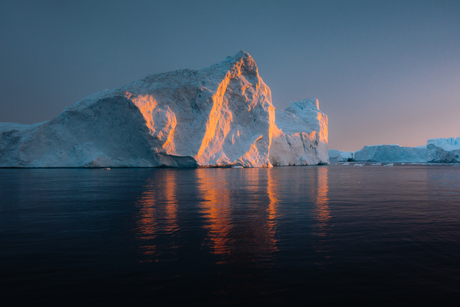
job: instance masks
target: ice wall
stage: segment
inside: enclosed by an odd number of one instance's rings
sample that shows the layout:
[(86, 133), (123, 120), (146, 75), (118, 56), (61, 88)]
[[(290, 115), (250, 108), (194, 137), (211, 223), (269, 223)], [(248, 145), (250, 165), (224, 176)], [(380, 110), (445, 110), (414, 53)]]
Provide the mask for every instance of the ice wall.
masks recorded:
[(327, 154), (328, 146), (328, 118), (319, 108), (319, 103), (317, 99), (308, 99), (296, 102), (292, 102), (290, 106), (284, 110), (276, 111), (276, 124), (273, 128), (273, 138), (270, 151), (270, 162), (275, 166), (327, 164), (330, 160)]

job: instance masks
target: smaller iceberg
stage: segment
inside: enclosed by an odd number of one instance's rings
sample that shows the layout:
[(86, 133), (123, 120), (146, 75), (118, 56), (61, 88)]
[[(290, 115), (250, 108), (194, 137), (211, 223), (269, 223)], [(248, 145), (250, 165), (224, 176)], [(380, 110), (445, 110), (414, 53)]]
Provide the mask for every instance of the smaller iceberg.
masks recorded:
[(427, 141), (428, 162), (433, 163), (460, 163), (460, 137), (455, 138), (447, 138), (431, 139)]
[(448, 151), (460, 149), (460, 137), (456, 137), (458, 138), (444, 138), (430, 139), (427, 141), (427, 145), (433, 145), (441, 148)]
[(353, 161), (366, 162), (381, 162), (416, 163), (460, 163), (460, 137), (458, 138), (445, 138), (431, 139), (427, 141), (427, 145), (415, 147), (407, 147), (396, 145), (377, 145), (367, 146), (353, 153)]
[(354, 152), (348, 151), (341, 151), (333, 149), (329, 149), (331, 150), (328, 150), (329, 162), (346, 162), (351, 161), (353, 160)]
[(277, 110), (275, 124), (272, 129), (272, 140), (270, 150), (270, 161), (273, 166), (304, 165), (329, 164), (329, 158), (327, 154), (328, 144), (328, 117), (319, 108), (319, 103), (317, 99), (307, 99), (297, 102), (291, 102), (290, 106), (284, 110)]
[(356, 151), (354, 154), (354, 161), (375, 162), (426, 162), (428, 159), (428, 154), (426, 146), (412, 147), (405, 147), (401, 146), (394, 144), (396, 145), (381, 145), (365, 146), (360, 150)]

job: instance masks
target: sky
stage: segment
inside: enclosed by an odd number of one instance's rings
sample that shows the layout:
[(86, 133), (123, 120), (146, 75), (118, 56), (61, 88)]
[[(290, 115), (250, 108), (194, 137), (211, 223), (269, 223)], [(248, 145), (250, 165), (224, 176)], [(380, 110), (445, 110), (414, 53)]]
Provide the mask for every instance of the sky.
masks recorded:
[(27, 124), (49, 120), (61, 113), (66, 107), (93, 93), (127, 84), (148, 75), (182, 68), (199, 69), (221, 61), (240, 50), (245, 50), (255, 59), (264, 82), (271, 88), (274, 107), (287, 108), (291, 102), (311, 98), (319, 99), (320, 109), (329, 116), (329, 148), (355, 151), (366, 145), (383, 144), (398, 144), (404, 146), (424, 145), (429, 138), (460, 137), (460, 0), (353, 1), (340, 0), (332, 1), (215, 1), (105, 1), (87, 0), (23, 1), (0, 1), (0, 122), (17, 122)]

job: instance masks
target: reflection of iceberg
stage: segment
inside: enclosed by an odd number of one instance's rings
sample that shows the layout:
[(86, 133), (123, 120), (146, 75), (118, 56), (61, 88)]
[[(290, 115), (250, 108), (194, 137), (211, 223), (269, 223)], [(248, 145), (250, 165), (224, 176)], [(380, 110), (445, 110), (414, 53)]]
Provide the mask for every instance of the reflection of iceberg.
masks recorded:
[[(170, 236), (179, 230), (177, 218), (176, 177), (177, 173), (173, 171), (165, 171), (161, 177), (161, 183), (154, 179), (145, 187), (146, 191), (142, 195), (138, 202), (139, 210), (138, 228), (139, 238), (146, 243), (142, 246), (145, 255), (154, 255), (157, 248), (153, 241), (159, 234), (165, 234)], [(167, 240), (172, 244), (171, 248), (178, 248), (172, 240)]]
[(156, 222), (155, 215), (155, 199), (154, 195), (155, 191), (146, 190), (148, 191), (143, 192), (141, 197), (138, 202), (138, 206), (140, 207), (139, 212), (138, 224), (137, 228), (143, 239), (150, 239), (155, 237)]
[(173, 171), (168, 171), (166, 177), (165, 194), (166, 198), (165, 217), (167, 224), (164, 231), (168, 234), (172, 234), (174, 232), (178, 230), (177, 217), (177, 203), (176, 192), (177, 186), (176, 182), (177, 180), (176, 178), (177, 172)]
[(215, 169), (196, 169), (199, 196), (203, 199), (200, 205), (202, 215), (206, 220), (204, 227), (208, 232), (208, 244), (213, 254), (224, 256), (219, 261), (224, 262), (230, 261), (235, 262), (251, 260), (257, 258), (271, 258), (273, 252), (277, 250), (275, 237), (278, 200), (274, 175), (272, 169), (257, 169), (247, 170), (244, 177), (240, 177), (239, 171), (232, 172)]
[(268, 172), (267, 189), (267, 193), (269, 197), (268, 213), (267, 230), (267, 235), (270, 239), (271, 247), (272, 250), (277, 250), (276, 245), (277, 240), (275, 239), (276, 227), (277, 209), (279, 200), (278, 200), (276, 192), (276, 180), (274, 179), (274, 175), (273, 170), (269, 170)]
[(189, 232), (190, 228), (179, 228), (180, 223), (178, 211), (181, 203), (189, 191), (193, 191), (198, 204), (192, 203), (185, 209), (191, 212), (198, 212), (201, 218), (193, 219), (198, 227), (202, 226), (206, 235), (202, 246), (206, 248), (211, 254), (218, 255), (218, 263), (231, 262), (244, 262), (258, 260), (270, 261), (277, 250), (277, 241), (276, 234), (279, 215), (278, 208), (279, 204), (278, 189), (276, 181), (280, 169), (248, 169), (244, 171), (229, 169), (196, 169), (187, 173), (193, 177), (192, 186), (184, 191), (178, 181), (182, 178), (178, 172), (173, 170), (159, 170), (154, 172), (145, 187), (145, 191), (138, 200), (137, 235), (143, 254), (148, 256), (146, 261), (158, 261), (161, 255), (175, 255), (185, 232)]
[(318, 168), (317, 179), (318, 186), (317, 187), (317, 191), (316, 206), (314, 214), (317, 221), (317, 229), (318, 229), (316, 234), (319, 236), (326, 236), (326, 231), (327, 223), (330, 218), (330, 211), (328, 205), (329, 200), (328, 197), (328, 168), (324, 167), (320, 167), (322, 168)]
[[(143, 194), (141, 198), (138, 203), (138, 205), (140, 208), (139, 212), (138, 225), (137, 229), (139, 234), (139, 238), (147, 242), (151, 242), (156, 236), (157, 223), (156, 219), (155, 194), (155, 189), (150, 190), (147, 185), (147, 190)], [(155, 253), (156, 245), (150, 244), (143, 246), (144, 252), (147, 255)]]
[(205, 227), (208, 231), (209, 240), (211, 241), (212, 249), (215, 254), (229, 254), (230, 250), (228, 246), (229, 234), (231, 226), (230, 216), (231, 214), (229, 206), (230, 203), (229, 198), (228, 189), (225, 188), (226, 182), (219, 182), (213, 175), (215, 174), (215, 170), (199, 169), (196, 172), (200, 196), (207, 201), (201, 202), (202, 213), (206, 218), (208, 223)]
[(250, 242), (250, 246), (253, 248), (251, 257), (260, 257), (271, 258), (271, 253), (277, 251), (275, 234), (276, 230), (278, 199), (276, 191), (276, 185), (275, 174), (276, 170), (272, 169), (252, 169), (250, 175), (251, 183), (247, 185), (249, 195), (253, 196), (249, 200), (253, 211), (251, 218), (250, 227), (245, 227), (245, 230), (249, 230), (245, 236)]

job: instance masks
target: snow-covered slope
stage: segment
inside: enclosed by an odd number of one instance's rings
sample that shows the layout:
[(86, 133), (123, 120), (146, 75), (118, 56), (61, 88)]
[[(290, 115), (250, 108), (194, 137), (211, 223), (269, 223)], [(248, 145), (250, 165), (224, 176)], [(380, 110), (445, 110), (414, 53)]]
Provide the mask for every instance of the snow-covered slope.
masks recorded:
[(329, 162), (345, 162), (353, 160), (353, 158), (354, 152), (346, 151), (341, 151), (333, 149), (329, 149), (331, 150), (328, 150)]
[(0, 163), (2, 167), (8, 166), (21, 167), (43, 167), (118, 166), (159, 166), (159, 157), (152, 155), (151, 150), (153, 143), (141, 112), (132, 102), (123, 96), (114, 96), (109, 98), (98, 99), (84, 107), (68, 109), (52, 120), (38, 125), (24, 126), (18, 126), (8, 129), (0, 129)]
[[(243, 50), (221, 62), (200, 70), (181, 70), (153, 75), (119, 88), (104, 91), (88, 96), (67, 109), (53, 120), (32, 125), (0, 123), (0, 167), (152, 167), (165, 166), (186, 167), (240, 165), (246, 167), (271, 167), (270, 154), (279, 155), (278, 149), (270, 149), (273, 133), (281, 134), (275, 124), (275, 109), (272, 104), (270, 90), (259, 76), (257, 65), (251, 56)], [(322, 156), (322, 148), (327, 145), (327, 118), (324, 114), (305, 109), (300, 105), (285, 113), (298, 119), (299, 127), (290, 125), (285, 138), (289, 136), (301, 138), (303, 145), (312, 148), (305, 151), (312, 154), (309, 158), (291, 149), (287, 150), (289, 156), (284, 161), (307, 161), (311, 164), (327, 161)], [(326, 119), (318, 120), (318, 113)], [(292, 164), (306, 164), (296, 162)]]
[(292, 102), (290, 106), (284, 110), (276, 111), (276, 126), (272, 128), (273, 138), (270, 151), (270, 161), (274, 166), (289, 165), (304, 165), (327, 164), (329, 160), (327, 152), (328, 147), (328, 119), (326, 115), (319, 110), (319, 104), (317, 99), (309, 99), (296, 102)]

